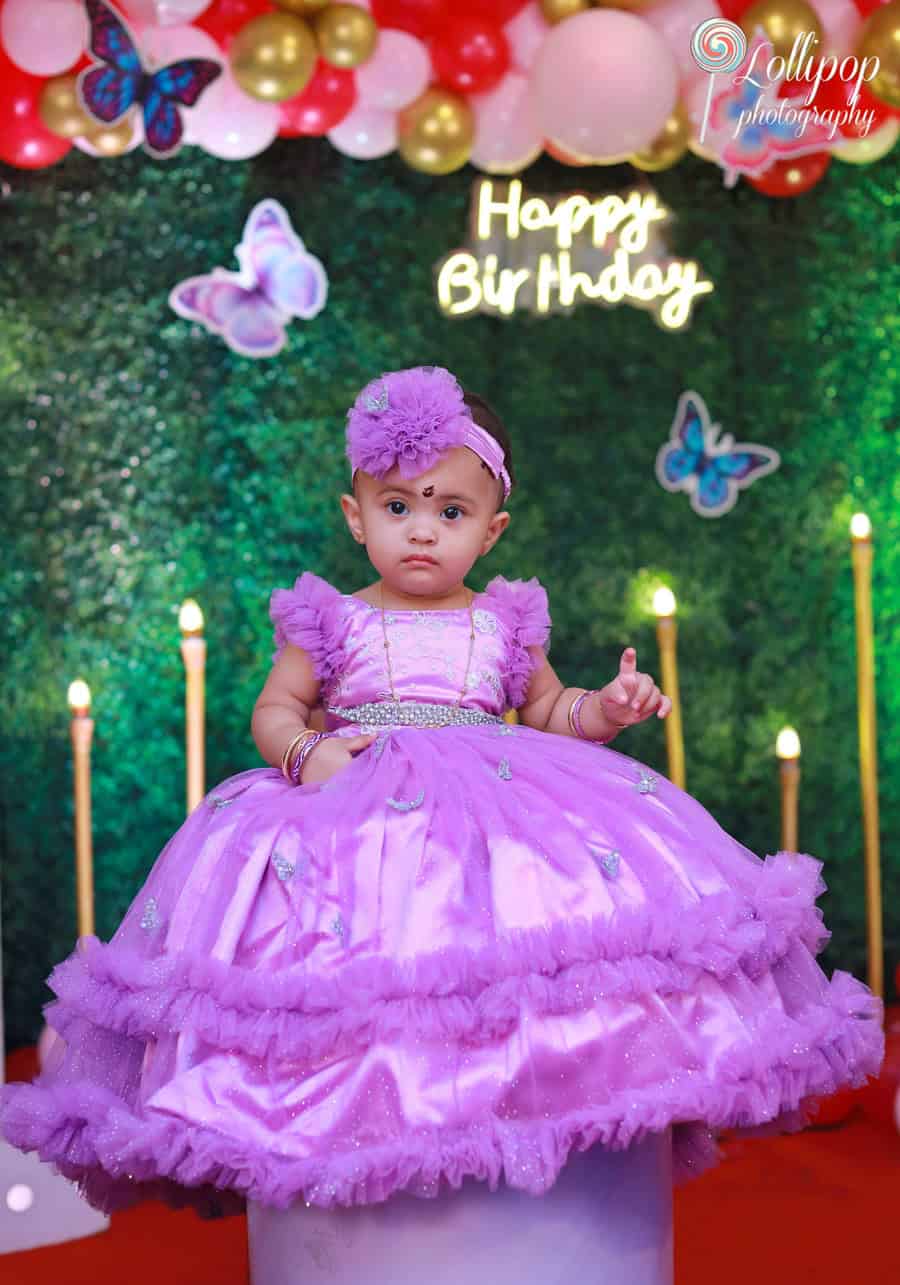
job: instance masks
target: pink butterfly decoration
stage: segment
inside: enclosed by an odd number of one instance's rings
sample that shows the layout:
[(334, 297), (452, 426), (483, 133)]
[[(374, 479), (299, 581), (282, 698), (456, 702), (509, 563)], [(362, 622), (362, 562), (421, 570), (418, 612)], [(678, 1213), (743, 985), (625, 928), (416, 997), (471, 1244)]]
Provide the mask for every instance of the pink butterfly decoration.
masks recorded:
[(286, 341), (286, 326), (294, 316), (308, 321), (325, 307), (328, 285), (323, 264), (307, 251), (301, 238), (293, 231), (288, 214), (276, 200), (266, 198), (255, 206), (246, 221), (241, 241), (235, 251), (241, 270), (236, 273), (216, 266), (210, 273), (189, 278), (176, 285), (169, 294), (169, 304), (181, 317), (202, 323), (211, 333), (218, 334), (235, 352), (255, 358), (272, 356), (280, 352)]

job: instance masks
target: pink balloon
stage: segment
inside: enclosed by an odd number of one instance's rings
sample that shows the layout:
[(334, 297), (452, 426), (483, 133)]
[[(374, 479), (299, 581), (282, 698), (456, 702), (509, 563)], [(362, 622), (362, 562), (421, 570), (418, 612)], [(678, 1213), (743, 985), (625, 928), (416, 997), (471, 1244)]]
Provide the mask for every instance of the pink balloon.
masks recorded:
[(154, 70), (183, 58), (210, 58), (224, 65), (228, 62), (221, 48), (209, 34), (198, 28), (188, 25), (146, 28), (141, 34), (141, 53)]
[(395, 149), (397, 138), (395, 114), (365, 105), (358, 105), (333, 129), (327, 133), (328, 139), (337, 150), (355, 159), (372, 159), (386, 155)]
[(411, 34), (401, 30), (385, 29), (380, 31), (373, 56), (356, 69), (356, 80), (359, 102), (363, 105), (382, 110), (399, 110), (415, 100), (428, 86), (431, 75), (431, 63), (428, 51), (424, 43)]
[(172, 26), (190, 23), (210, 6), (211, 0), (156, 0), (155, 6), (157, 23), (163, 26)]
[(23, 70), (38, 76), (53, 76), (66, 71), (78, 60), (85, 48), (88, 38), (88, 22), (85, 9), (79, 0), (6, 0), (0, 15), (0, 37), (10, 59)]
[(226, 160), (246, 159), (263, 151), (273, 142), (278, 133), (280, 117), (278, 103), (268, 103), (245, 94), (240, 88), (227, 66), (221, 76), (207, 88), (196, 107), (185, 116), (186, 141), (197, 144), (210, 154)]
[(494, 174), (517, 173), (531, 163), (543, 149), (543, 133), (537, 119), (528, 77), (519, 71), (509, 71), (495, 89), (485, 94), (473, 95), (468, 99), (475, 115), (475, 137), (470, 158), (472, 164), (484, 171)]
[(508, 42), (512, 68), (522, 71), (530, 71), (533, 65), (540, 47), (550, 29), (537, 0), (531, 0), (519, 13), (504, 26), (503, 30)]
[(661, 3), (642, 11), (642, 16), (666, 41), (678, 65), (682, 77), (690, 79), (696, 75), (699, 69), (691, 53), (691, 38), (696, 27), (706, 19), (722, 17), (721, 10), (715, 0), (665, 0)]
[(862, 15), (852, 0), (814, 0), (813, 7), (821, 21), (824, 31), (824, 53), (852, 54), (863, 23)]
[(678, 89), (678, 66), (665, 40), (644, 19), (620, 10), (585, 10), (550, 28), (532, 68), (532, 82), (538, 118), (546, 138), (581, 159), (600, 161), (625, 153), (629, 155), (647, 146), (659, 133), (676, 104)]

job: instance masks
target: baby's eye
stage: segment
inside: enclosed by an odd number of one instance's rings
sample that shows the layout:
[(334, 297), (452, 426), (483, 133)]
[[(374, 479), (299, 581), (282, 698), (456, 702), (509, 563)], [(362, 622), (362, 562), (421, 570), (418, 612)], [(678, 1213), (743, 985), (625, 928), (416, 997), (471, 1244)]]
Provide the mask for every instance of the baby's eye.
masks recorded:
[(398, 505), (405, 507), (405, 502), (401, 500), (397, 499), (388, 502), (387, 506), (390, 511), (395, 515), (399, 516), (393, 506)]
[(443, 512), (446, 513), (451, 511), (460, 514), (462, 517), (463, 512), (458, 506), (454, 505), (446, 506)]

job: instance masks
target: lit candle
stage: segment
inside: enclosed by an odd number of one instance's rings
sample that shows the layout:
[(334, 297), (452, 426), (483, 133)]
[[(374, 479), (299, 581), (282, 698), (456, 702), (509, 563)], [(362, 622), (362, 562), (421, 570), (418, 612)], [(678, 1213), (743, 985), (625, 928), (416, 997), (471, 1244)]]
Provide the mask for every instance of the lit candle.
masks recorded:
[(70, 730), (73, 751), (76, 865), (77, 930), (79, 937), (94, 933), (91, 801), (91, 746), (94, 723), (90, 716), (91, 693), (86, 682), (78, 678), (68, 687), (68, 702), (72, 715)]
[(681, 788), (685, 789), (685, 767), (676, 653), (677, 623), (675, 619), (676, 601), (674, 593), (666, 586), (656, 589), (653, 598), (653, 609), (657, 619), (657, 636), (661, 665), (662, 692), (671, 700), (671, 709), (664, 721), (669, 773), (671, 781)]
[(186, 599), (180, 608), (179, 625), (182, 633), (181, 652), (185, 668), (186, 770), (187, 807), (188, 814), (201, 802), (205, 792), (205, 678), (206, 642), (202, 635), (204, 622), (202, 610), (194, 600)]
[(871, 572), (873, 556), (871, 523), (865, 513), (857, 513), (852, 516), (850, 527), (854, 584), (857, 661), (857, 693), (860, 772), (863, 824), (868, 948), (868, 983), (874, 993), (883, 998), (883, 940), (879, 832), (874, 653), (871, 589)]
[(781, 793), (781, 851), (798, 853), (798, 805), (800, 770), (799, 765), (800, 751), (800, 741), (796, 730), (789, 725), (781, 729), (776, 740), (776, 754), (780, 761)]

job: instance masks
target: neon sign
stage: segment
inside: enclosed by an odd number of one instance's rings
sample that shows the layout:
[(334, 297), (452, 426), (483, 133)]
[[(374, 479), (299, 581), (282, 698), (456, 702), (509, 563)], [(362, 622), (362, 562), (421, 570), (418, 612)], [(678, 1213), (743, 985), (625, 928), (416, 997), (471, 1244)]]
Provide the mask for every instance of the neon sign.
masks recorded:
[(484, 178), (473, 186), (470, 245), (450, 253), (436, 267), (436, 293), (439, 307), (446, 316), (460, 317), (480, 312), (509, 317), (523, 308), (538, 315), (567, 312), (584, 300), (612, 307), (623, 302), (649, 309), (664, 330), (680, 329), (688, 322), (694, 299), (713, 290), (713, 283), (702, 278), (697, 262), (669, 257), (658, 228), (671, 217), (651, 188), (637, 188), (623, 195), (610, 193), (596, 198), (579, 192), (551, 198), (525, 194), (519, 178), (504, 184)]

